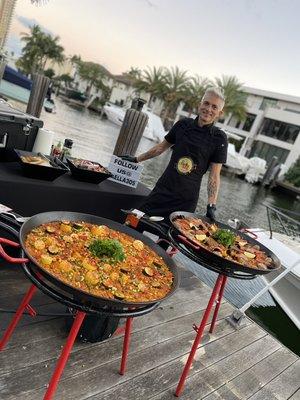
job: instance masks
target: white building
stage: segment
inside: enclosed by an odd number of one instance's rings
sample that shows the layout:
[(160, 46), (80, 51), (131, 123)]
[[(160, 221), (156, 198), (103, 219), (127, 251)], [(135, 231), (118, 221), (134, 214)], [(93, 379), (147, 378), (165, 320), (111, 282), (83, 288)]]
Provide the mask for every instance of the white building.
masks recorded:
[[(256, 89), (247, 87), (243, 87), (243, 91), (247, 94), (247, 116), (244, 122), (239, 121), (230, 115), (223, 121), (216, 124), (228, 132), (242, 137), (242, 145), (240, 150), (240, 154), (249, 157), (257, 156), (270, 162), (273, 156), (277, 157), (279, 162), (285, 164), (288, 169), (297, 159), (300, 155), (300, 97), (281, 94), (264, 90)], [(190, 114), (184, 109), (184, 104), (180, 104), (177, 111), (177, 120)]]
[[(130, 106), (133, 99), (137, 97), (137, 93), (135, 88), (133, 84), (133, 79), (129, 76), (125, 74), (120, 75), (113, 75), (114, 81), (111, 94), (109, 101), (114, 104), (126, 107)], [(139, 93), (139, 97), (143, 98), (147, 103), (148, 108), (156, 115), (160, 115), (164, 105), (163, 102), (154, 96), (151, 98), (150, 93), (143, 92)]]
[(0, 0), (0, 48), (4, 47), (8, 34), (13, 14), (16, 1), (17, 0)]

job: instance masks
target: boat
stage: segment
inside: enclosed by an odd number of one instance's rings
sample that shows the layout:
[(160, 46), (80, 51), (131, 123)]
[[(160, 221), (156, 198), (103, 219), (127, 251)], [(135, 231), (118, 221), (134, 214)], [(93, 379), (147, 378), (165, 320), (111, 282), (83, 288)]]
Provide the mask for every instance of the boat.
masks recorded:
[[(164, 128), (160, 117), (152, 113), (150, 109), (144, 107), (142, 111), (149, 117), (147, 125), (144, 132), (143, 137), (153, 141), (160, 142), (164, 139), (164, 137), (167, 133)], [(109, 121), (119, 126), (121, 126), (123, 122), (127, 109), (114, 105), (107, 103), (103, 108), (104, 113)]]
[(234, 144), (228, 143), (227, 161), (226, 162), (225, 167), (228, 171), (238, 175), (244, 175), (247, 182), (251, 183), (255, 183), (259, 181), (264, 175), (266, 171), (266, 161), (258, 157), (254, 157), (250, 158), (250, 159), (237, 153)]
[[(273, 252), (281, 260), (282, 269), (277, 272), (261, 276), (266, 284), (269, 292), (283, 310), (293, 322), (300, 331), (300, 241), (299, 236), (300, 222), (286, 214), (279, 208), (267, 204), (263, 204), (267, 209), (269, 225), (269, 231), (258, 228), (245, 228), (255, 239)], [(270, 215), (275, 214), (282, 224), (286, 234), (273, 232)], [(295, 237), (288, 233), (287, 224), (284, 224), (284, 217), (286, 222), (293, 225), (298, 233)], [(243, 306), (240, 310), (244, 311), (253, 304), (254, 297), (247, 305)], [(235, 220), (236, 225), (239, 221)], [(296, 212), (292, 214), (298, 215)], [(278, 281), (273, 281), (278, 278)], [(264, 289), (261, 292), (263, 295)]]
[(234, 144), (230, 143), (228, 143), (227, 161), (226, 162), (225, 167), (227, 168), (238, 175), (244, 174), (246, 173), (249, 166), (249, 159), (237, 153)]
[(55, 105), (54, 100), (50, 99), (45, 99), (44, 104), (44, 110), (49, 113), (55, 113), (56, 108)]

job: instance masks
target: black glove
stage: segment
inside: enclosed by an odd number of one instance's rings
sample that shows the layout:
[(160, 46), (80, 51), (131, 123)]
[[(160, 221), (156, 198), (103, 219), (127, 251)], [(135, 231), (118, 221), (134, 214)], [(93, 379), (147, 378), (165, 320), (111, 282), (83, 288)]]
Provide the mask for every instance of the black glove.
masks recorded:
[(215, 219), (216, 205), (214, 204), (208, 204), (207, 207), (206, 217), (207, 217), (213, 222), (215, 222), (216, 217)]
[(137, 162), (137, 157), (129, 155), (120, 155), (122, 156), (118, 156), (122, 159), (133, 163), (137, 163), (138, 161)]

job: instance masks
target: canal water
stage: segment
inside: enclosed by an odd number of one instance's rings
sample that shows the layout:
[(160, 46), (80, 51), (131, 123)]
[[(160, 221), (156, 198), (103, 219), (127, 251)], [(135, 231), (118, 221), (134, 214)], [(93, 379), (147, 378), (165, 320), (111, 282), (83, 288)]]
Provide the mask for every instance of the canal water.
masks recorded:
[[(43, 110), (41, 118), (44, 122), (44, 127), (54, 132), (55, 136), (54, 143), (63, 142), (66, 137), (74, 141), (72, 156), (89, 159), (100, 163), (105, 166), (109, 165), (110, 158), (116, 142), (120, 128), (106, 120), (101, 120), (99, 115), (79, 107), (68, 105), (56, 97), (56, 114), (49, 114)], [(300, 212), (300, 201), (283, 195), (277, 194), (260, 187), (251, 185), (244, 181), (234, 177), (222, 176), (217, 209), (217, 216), (220, 221), (227, 222), (229, 218), (238, 218), (250, 226), (268, 229), (268, 223), (266, 210), (262, 203), (268, 203), (278, 207)], [(300, 355), (300, 332), (277, 305), (268, 293), (258, 302), (257, 306), (250, 309), (248, 314), (293, 351)], [(230, 284), (225, 295), (232, 304), (241, 307), (263, 287), (263, 283), (257, 279), (248, 284), (230, 279)], [(145, 161), (141, 181), (151, 189), (164, 170), (170, 157), (170, 153), (161, 155), (154, 160)], [(207, 177), (203, 179), (197, 210), (201, 213), (205, 213), (207, 201), (206, 187)], [(215, 274), (203, 269), (199, 274), (199, 268), (190, 267), (192, 271), (208, 284), (213, 286)], [(152, 147), (155, 143), (143, 137), (136, 154), (140, 154)], [(281, 231), (281, 226), (275, 222), (274, 226), (276, 231)], [(18, 107), (24, 110), (24, 106), (19, 103)]]

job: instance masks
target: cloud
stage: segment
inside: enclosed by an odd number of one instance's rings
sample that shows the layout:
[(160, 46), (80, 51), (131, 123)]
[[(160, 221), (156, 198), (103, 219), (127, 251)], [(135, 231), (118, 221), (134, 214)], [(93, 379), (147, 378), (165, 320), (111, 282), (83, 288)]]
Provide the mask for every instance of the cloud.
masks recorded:
[(18, 14), (17, 19), (24, 27), (29, 28), (30, 28), (35, 25), (39, 25), (43, 32), (47, 33), (45, 34), (51, 34), (49, 35), (54, 36), (54, 33), (45, 27), (40, 24), (37, 20), (33, 18), (29, 18), (19, 15)]

